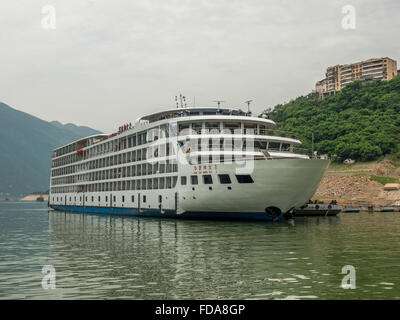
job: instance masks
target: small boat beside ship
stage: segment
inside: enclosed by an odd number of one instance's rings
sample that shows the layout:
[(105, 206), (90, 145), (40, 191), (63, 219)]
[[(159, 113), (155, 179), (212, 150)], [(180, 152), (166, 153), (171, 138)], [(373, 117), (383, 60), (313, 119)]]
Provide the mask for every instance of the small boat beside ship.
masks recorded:
[(336, 201), (332, 201), (332, 202), (328, 204), (322, 203), (311, 203), (311, 202), (299, 208), (296, 208), (294, 212), (294, 216), (300, 217), (309, 216), (335, 216), (339, 214), (339, 213), (343, 211), (343, 207), (342, 206), (337, 204)]

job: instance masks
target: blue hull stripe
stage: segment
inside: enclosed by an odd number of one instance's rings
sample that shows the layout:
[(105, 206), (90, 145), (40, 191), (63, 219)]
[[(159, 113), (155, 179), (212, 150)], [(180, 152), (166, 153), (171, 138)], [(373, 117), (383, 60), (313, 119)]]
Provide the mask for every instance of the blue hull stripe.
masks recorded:
[(163, 214), (157, 209), (142, 209), (139, 211), (133, 208), (108, 207), (80, 206), (50, 205), (51, 208), (61, 211), (69, 211), (83, 213), (109, 214), (114, 215), (126, 215), (146, 217), (186, 218), (187, 219), (207, 219), (230, 220), (245, 220), (268, 221), (272, 222), (275, 221), (280, 221), (284, 216), (282, 213), (278, 218), (273, 219), (264, 212), (249, 212), (245, 213), (239, 212), (187, 212), (177, 215), (174, 210), (166, 210)]

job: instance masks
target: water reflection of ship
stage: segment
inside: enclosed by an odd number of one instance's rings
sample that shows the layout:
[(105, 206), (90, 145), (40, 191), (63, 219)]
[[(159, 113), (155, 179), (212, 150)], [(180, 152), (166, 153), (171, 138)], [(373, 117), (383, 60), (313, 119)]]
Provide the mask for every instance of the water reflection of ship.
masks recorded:
[[(99, 215), (91, 215), (49, 211), (50, 251), (51, 258), (57, 269), (64, 269), (60, 272), (74, 273), (73, 281), (81, 293), (92, 294), (96, 290), (82, 287), (81, 283), (92, 283), (93, 278), (99, 279), (99, 286), (102, 292), (102, 296), (115, 297), (126, 296), (128, 290), (131, 298), (142, 298), (147, 296), (151, 290), (149, 283), (157, 282), (164, 292), (168, 292), (168, 297), (172, 297), (176, 285), (175, 281), (179, 282), (181, 278), (187, 276), (186, 264), (188, 256), (192, 255), (189, 248), (183, 243), (184, 239), (179, 237), (178, 222), (174, 220), (144, 219), (129, 217), (115, 217)], [(193, 246), (195, 256), (204, 249), (201, 247)], [(121, 283), (121, 288), (111, 288), (116, 283)], [(58, 281), (57, 285), (61, 288), (63, 284)], [(68, 250), (59, 250), (60, 246)], [(206, 255), (206, 248), (201, 255)], [(108, 286), (110, 284), (110, 289), (102, 289)], [(124, 294), (118, 291), (124, 289)]]
[[(188, 221), (151, 218), (122, 217), (49, 211), (50, 259), (60, 274), (60, 280), (57, 280), (57, 287), (78, 287), (79, 295), (93, 296), (97, 289), (102, 290), (101, 297), (109, 297), (152, 298), (151, 293), (158, 294), (156, 290), (160, 290), (158, 298), (204, 298), (217, 299), (221, 290), (213, 287), (215, 283), (226, 283), (228, 289), (233, 281), (245, 280), (244, 272), (251, 266), (252, 273), (248, 273), (249, 278), (258, 273), (265, 274), (265, 265), (276, 250), (286, 252), (288, 248), (279, 247), (273, 239), (274, 233), (266, 232), (275, 226), (253, 223), (240, 223), (220, 222), (216, 224), (209, 221)], [(282, 271), (278, 264), (271, 263), (269, 271), (273, 273)], [(238, 286), (224, 293), (226, 297), (234, 296), (233, 289), (240, 290)], [(259, 244), (251, 245), (252, 239), (258, 237), (262, 240)], [(122, 286), (119, 288), (114, 287), (116, 283)], [(279, 228), (286, 228), (283, 223)], [(92, 286), (81, 285), (90, 283)]]
[[(287, 243), (297, 240), (285, 224), (271, 224), (220, 222), (148, 218), (106, 216), (102, 215), (69, 213), (58, 211), (49, 211), (50, 259), (60, 275), (57, 279), (57, 287), (75, 290), (78, 297), (102, 298), (106, 297), (140, 299), (152, 298), (163, 299), (212, 299), (241, 297), (255, 279), (265, 279), (267, 272), (270, 276), (282, 273), (282, 259), (288, 258), (288, 250)], [(306, 234), (300, 233), (303, 241), (308, 238), (313, 245), (296, 250), (298, 257), (310, 257), (315, 250), (325, 250), (330, 244), (325, 238), (315, 242), (313, 233)], [(339, 223), (340, 219), (317, 218), (296, 221), (296, 226), (325, 224), (329, 225)], [(320, 261), (325, 264), (324, 254), (320, 254), (313, 263)]]

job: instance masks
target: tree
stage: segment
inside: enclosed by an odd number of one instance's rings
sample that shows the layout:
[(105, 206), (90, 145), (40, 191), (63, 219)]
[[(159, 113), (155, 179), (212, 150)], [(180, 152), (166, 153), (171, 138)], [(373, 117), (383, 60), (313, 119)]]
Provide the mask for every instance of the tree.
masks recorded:
[(311, 150), (311, 134), (315, 133), (315, 148), (321, 153), (336, 154), (339, 160), (350, 157), (364, 161), (375, 159), (385, 154), (398, 153), (400, 148), (400, 75), (390, 81), (378, 81), (366, 84), (358, 81), (350, 84), (337, 94), (322, 99), (316, 98), (312, 95), (300, 97), (285, 104), (277, 105), (271, 113), (272, 118), (282, 130), (296, 133), (300, 140), (302, 140), (305, 147)]

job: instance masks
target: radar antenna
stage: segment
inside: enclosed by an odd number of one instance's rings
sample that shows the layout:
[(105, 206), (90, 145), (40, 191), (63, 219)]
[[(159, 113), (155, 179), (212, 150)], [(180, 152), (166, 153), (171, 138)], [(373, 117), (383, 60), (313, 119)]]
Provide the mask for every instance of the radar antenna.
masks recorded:
[(219, 110), (220, 107), (220, 104), (226, 102), (221, 100), (220, 100), (216, 100), (212, 102), (216, 102)]
[(254, 101), (252, 100), (245, 101), (246, 105), (247, 103), (248, 109), (248, 113), (250, 113), (250, 103)]
[(182, 96), (183, 103), (182, 107), (183, 109), (183, 104), (185, 108), (187, 108), (186, 97), (184, 96)]
[[(178, 101), (178, 96), (175, 96), (176, 107), (179, 108), (187, 108), (187, 106), (186, 97), (181, 94), (179, 94), (179, 102)], [(180, 102), (180, 105), (179, 103)]]

